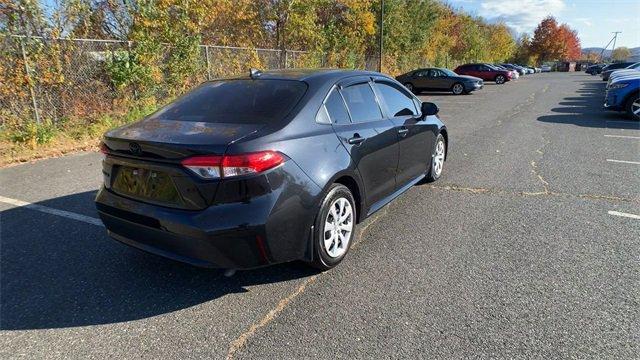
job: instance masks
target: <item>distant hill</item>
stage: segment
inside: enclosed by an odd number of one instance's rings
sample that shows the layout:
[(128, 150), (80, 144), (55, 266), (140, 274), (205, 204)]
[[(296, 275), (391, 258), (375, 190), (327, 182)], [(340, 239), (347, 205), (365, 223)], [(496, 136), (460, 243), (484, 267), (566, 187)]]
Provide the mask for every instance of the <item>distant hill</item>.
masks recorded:
[[(631, 61), (640, 61), (640, 47), (636, 47), (634, 48), (630, 48), (631, 56), (628, 60)], [(588, 52), (599, 54), (602, 50), (602, 48), (596, 47), (593, 47), (589, 48), (584, 48), (582, 49), (582, 53), (590, 53)], [(606, 58), (611, 56), (612, 49), (608, 49), (604, 51), (604, 57)]]

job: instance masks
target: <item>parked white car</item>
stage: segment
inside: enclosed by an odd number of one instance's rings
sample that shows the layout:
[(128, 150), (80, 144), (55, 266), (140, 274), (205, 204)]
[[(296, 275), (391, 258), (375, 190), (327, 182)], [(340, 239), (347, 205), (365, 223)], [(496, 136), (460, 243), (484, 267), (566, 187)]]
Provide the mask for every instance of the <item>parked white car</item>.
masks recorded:
[(551, 70), (551, 66), (547, 65), (542, 65), (541, 68), (541, 72), (550, 72)]

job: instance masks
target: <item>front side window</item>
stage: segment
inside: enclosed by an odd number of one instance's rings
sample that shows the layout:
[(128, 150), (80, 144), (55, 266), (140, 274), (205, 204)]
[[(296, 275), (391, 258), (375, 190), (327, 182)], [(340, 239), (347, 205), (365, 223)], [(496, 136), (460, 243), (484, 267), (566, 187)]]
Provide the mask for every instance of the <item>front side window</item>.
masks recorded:
[(406, 116), (417, 115), (417, 113), (413, 99), (413, 97), (407, 94), (396, 86), (385, 82), (376, 82), (376, 86), (386, 106), (390, 116), (394, 117), (401, 116)]
[(151, 115), (149, 119), (215, 123), (254, 124), (264, 124), (280, 120), (287, 116), (305, 94), (307, 87), (305, 83), (299, 81), (283, 80), (261, 80), (224, 80), (208, 82), (200, 86)]
[(352, 120), (354, 123), (378, 120), (382, 119), (382, 114), (376, 101), (375, 96), (369, 84), (367, 83), (360, 83), (362, 84), (353, 85), (341, 90), (341, 92), (344, 98)]

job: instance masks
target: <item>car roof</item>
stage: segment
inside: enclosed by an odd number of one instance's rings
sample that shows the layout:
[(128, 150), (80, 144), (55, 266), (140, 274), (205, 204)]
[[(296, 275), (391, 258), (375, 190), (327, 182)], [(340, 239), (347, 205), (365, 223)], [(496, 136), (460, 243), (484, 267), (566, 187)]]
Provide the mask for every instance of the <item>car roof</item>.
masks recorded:
[[(261, 71), (258, 79), (285, 80), (312, 81), (320, 80), (321, 81), (338, 80), (346, 77), (362, 75), (365, 76), (379, 76), (390, 77), (388, 76), (377, 72), (360, 70), (330, 69), (323, 68), (318, 69), (281, 69)], [(226, 79), (251, 79), (248, 70), (245, 76), (235, 76)]]

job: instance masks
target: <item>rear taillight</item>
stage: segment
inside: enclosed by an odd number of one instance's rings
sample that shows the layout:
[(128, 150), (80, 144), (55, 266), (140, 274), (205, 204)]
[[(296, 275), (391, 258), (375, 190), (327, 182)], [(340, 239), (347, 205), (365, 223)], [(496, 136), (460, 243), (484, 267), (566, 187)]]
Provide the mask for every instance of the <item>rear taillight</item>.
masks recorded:
[(278, 152), (274, 151), (263, 151), (259, 152), (233, 155), (226, 155), (222, 156), (216, 155), (206, 155), (194, 156), (183, 160), (181, 164), (194, 173), (202, 178), (207, 179), (226, 178), (260, 173), (282, 164), (285, 160), (284, 156)]
[(103, 142), (101, 142), (100, 145), (100, 152), (101, 152), (106, 155), (108, 154), (110, 150), (108, 146)]

